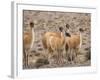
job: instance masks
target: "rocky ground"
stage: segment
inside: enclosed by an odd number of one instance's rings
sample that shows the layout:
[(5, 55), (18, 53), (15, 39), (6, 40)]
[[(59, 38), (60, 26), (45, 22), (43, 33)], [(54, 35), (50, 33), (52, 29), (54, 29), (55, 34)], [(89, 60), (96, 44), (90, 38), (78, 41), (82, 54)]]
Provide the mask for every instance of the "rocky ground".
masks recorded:
[[(29, 22), (32, 21), (35, 23), (34, 29), (35, 31), (35, 40), (33, 48), (31, 54), (29, 56), (29, 66), (27, 67), (26, 68), (24, 64), (23, 67), (25, 69), (44, 68), (48, 68), (63, 67), (69, 67), (86, 66), (90, 66), (91, 64), (91, 36), (90, 37), (91, 33), (91, 14), (89, 13), (82, 13), (66, 12), (56, 12), (42, 11), (38, 11), (24, 10), (23, 13), (23, 22), (24, 20), (23, 28), (25, 32), (25, 30), (27, 31), (29, 27)], [(82, 32), (83, 40), (81, 52), (81, 54), (77, 56), (77, 63), (70, 64), (69, 61), (68, 62), (65, 56), (64, 60), (65, 58), (65, 63), (63, 64), (53, 64), (55, 63), (49, 64), (49, 63), (48, 59), (44, 56), (45, 52), (45, 51), (42, 44), (42, 37), (45, 32), (50, 31), (54, 32), (58, 32), (58, 27), (63, 27), (65, 31), (66, 29), (65, 25), (68, 24), (70, 25), (70, 32), (73, 34), (78, 34), (78, 30), (79, 28), (83, 28), (84, 30), (83, 34)]]

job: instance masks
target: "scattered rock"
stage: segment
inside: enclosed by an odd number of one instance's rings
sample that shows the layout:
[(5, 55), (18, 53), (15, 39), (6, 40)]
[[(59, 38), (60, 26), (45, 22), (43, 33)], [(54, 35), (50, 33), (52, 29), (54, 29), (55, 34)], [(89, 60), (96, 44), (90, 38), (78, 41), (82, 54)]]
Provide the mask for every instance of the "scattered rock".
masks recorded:
[[(23, 19), (24, 17), (24, 31), (28, 31), (29, 26), (28, 25), (29, 21), (33, 21), (35, 24), (35, 28), (34, 26), (35, 32), (35, 37), (36, 35), (34, 45), (31, 52), (32, 54), (29, 55), (29, 66), (25, 68), (23, 64), (23, 66), (25, 69), (42, 68), (49, 68), (64, 67), (68, 67), (81, 66), (90, 65), (91, 59), (91, 55), (90, 46), (89, 48), (91, 41), (90, 35), (91, 31), (90, 32), (91, 28), (91, 17), (90, 13), (76, 13), (70, 12), (66, 13), (60, 12), (53, 12), (39, 11), (25, 10), (23, 14), (24, 14)], [(65, 25), (68, 23), (70, 26), (70, 32), (73, 34), (77, 34), (78, 32), (78, 28), (80, 27), (84, 27), (84, 31), (85, 30), (83, 34), (82, 33), (83, 41), (81, 53), (83, 54), (79, 54), (76, 59), (77, 64), (69, 64), (70, 60), (69, 58), (69, 62), (66, 57), (64, 59), (66, 63), (62, 65), (63, 64), (49, 64), (49, 62), (46, 58), (47, 56), (45, 54), (45, 50), (41, 47), (43, 47), (41, 43), (42, 43), (41, 39), (42, 39), (43, 34), (48, 31), (58, 31), (58, 27), (61, 26), (66, 30)], [(52, 62), (54, 58), (55, 60), (55, 56), (53, 56), (51, 60)]]
[(83, 64), (87, 59), (88, 58), (84, 55), (77, 55), (76, 59), (75, 60), (76, 63), (80, 63)]
[(37, 60), (35, 64), (36, 68), (40, 68), (38, 67), (49, 64), (49, 61), (46, 59), (41, 58), (37, 59)]
[(39, 51), (42, 51), (44, 49), (42, 48), (38, 48)]

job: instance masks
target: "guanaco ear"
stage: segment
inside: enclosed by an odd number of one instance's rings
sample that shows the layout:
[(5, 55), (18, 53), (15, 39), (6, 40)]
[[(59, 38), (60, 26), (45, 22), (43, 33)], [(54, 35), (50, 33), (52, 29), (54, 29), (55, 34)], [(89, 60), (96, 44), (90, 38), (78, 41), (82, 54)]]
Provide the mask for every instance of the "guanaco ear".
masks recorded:
[(63, 29), (62, 26), (61, 28), (60, 26), (59, 29), (62, 33)]
[(65, 34), (67, 37), (71, 37), (71, 34), (66, 32)]
[(30, 22), (30, 27), (34, 28), (32, 27), (34, 27), (34, 23), (32, 22)]
[(66, 24), (66, 28), (69, 29), (70, 25), (68, 24)]

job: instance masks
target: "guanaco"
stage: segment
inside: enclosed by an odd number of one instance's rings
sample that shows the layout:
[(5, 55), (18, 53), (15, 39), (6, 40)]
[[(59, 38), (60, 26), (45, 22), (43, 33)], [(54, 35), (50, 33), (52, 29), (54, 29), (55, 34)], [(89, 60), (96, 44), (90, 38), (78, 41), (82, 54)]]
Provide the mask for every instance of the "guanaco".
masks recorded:
[[(70, 37), (66, 37), (66, 45), (68, 45), (69, 49), (67, 47), (66, 50), (67, 54), (67, 58), (69, 58), (72, 63), (74, 57), (74, 59), (75, 59), (80, 50), (82, 46), (82, 35), (83, 29), (81, 27), (79, 30), (79, 34), (76, 35), (70, 34)], [(66, 35), (67, 35), (67, 34), (66, 33)], [(65, 46), (65, 47), (66, 47), (67, 46)], [(69, 52), (68, 53), (68, 51), (69, 51)]]
[(34, 34), (35, 36), (34, 29), (34, 23), (32, 22), (30, 22), (29, 27), (29, 31), (25, 32), (24, 31), (23, 40), (23, 45), (24, 55), (23, 53), (25, 60), (24, 58), (25, 64), (27, 67), (28, 65), (28, 54), (29, 54), (31, 49), (32, 49), (34, 42), (35, 38)]

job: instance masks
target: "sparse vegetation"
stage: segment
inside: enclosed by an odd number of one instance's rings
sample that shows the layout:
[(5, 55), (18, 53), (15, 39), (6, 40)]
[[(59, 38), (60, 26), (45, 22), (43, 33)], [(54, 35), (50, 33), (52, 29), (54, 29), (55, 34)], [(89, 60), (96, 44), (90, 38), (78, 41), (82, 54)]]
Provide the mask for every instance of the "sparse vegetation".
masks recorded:
[[(31, 51), (26, 53), (28, 54), (28, 60), (27, 62), (28, 64), (29, 65), (25, 66), (25, 62), (26, 58), (24, 54), (23, 59), (23, 68), (26, 69), (43, 68), (50, 68), (63, 67), (67, 67), (84, 66), (90, 66), (91, 64), (91, 35), (91, 14), (87, 13), (82, 13), (66, 12), (58, 12), (40, 11), (28, 10), (24, 10), (23, 13), (23, 26), (24, 32), (29, 30), (30, 27), (28, 26), (31, 21), (34, 22), (34, 34), (35, 32), (34, 39), (34, 44), (35, 45), (31, 46)], [(71, 34), (75, 34), (75, 35), (79, 34), (79, 28), (83, 28), (84, 30), (84, 32), (82, 34), (82, 43), (81, 47), (80, 54), (77, 55), (74, 60), (75, 63), (70, 63), (70, 59), (66, 56), (66, 52), (62, 52), (65, 50), (61, 50), (60, 53), (61, 54), (63, 54), (62, 60), (65, 61), (62, 63), (54, 63), (58, 60), (56, 59), (58, 52), (53, 51), (53, 56), (51, 53), (51, 57), (49, 61), (48, 58), (49, 57), (45, 54), (49, 54), (49, 52), (45, 49), (42, 41), (43, 37), (43, 35), (47, 32), (53, 32), (59, 34), (60, 34), (59, 27), (61, 27), (65, 30), (64, 31), (68, 32), (68, 30), (66, 28), (66, 24), (68, 24), (67, 27), (69, 27), (69, 30)], [(53, 41), (57, 40), (55, 39), (51, 41), (54, 43), (52, 44), (56, 44), (57, 43)], [(65, 45), (66, 48), (69, 49), (69, 45)], [(25, 43), (24, 42), (23, 47), (25, 47)], [(24, 48), (23, 53), (25, 53), (25, 49)], [(51, 36), (54, 38), (54, 35)], [(25, 37), (25, 35), (22, 36)], [(59, 37), (58, 35), (57, 39)], [(45, 40), (44, 43), (46, 42)], [(63, 34), (65, 34), (64, 32)], [(45, 47), (47, 47), (46, 45)], [(61, 57), (60, 55), (59, 57)], [(56, 37), (56, 34), (55, 35)]]

